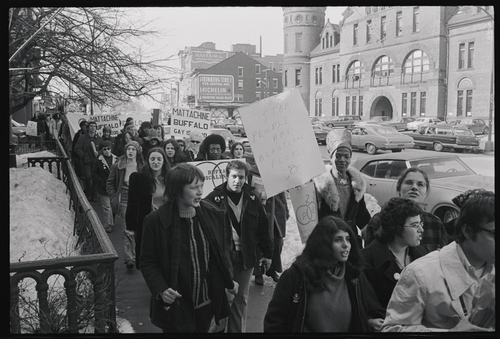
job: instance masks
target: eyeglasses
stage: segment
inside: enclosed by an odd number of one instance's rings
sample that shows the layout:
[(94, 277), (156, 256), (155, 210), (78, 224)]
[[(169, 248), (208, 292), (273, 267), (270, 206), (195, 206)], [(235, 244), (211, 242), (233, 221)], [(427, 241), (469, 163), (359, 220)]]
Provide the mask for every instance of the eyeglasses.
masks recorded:
[(404, 227), (410, 227), (418, 230), (420, 227), (423, 231), (424, 227), (424, 222), (420, 221), (422, 222), (416, 222), (409, 225), (404, 225)]
[(112, 150), (111, 149), (110, 147), (106, 147), (101, 149), (104, 151), (108, 150)]
[(191, 143), (195, 143), (196, 144), (200, 143), (200, 141), (195, 140), (191, 140)]
[(495, 232), (494, 228), (493, 230), (482, 228), (481, 229), (481, 230), (489, 233), (493, 235), (494, 236), (495, 236)]

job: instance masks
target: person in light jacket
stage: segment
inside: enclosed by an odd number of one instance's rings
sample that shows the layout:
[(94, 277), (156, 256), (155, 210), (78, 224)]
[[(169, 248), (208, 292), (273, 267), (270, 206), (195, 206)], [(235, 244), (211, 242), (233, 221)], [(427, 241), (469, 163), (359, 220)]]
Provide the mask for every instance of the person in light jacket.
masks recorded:
[(289, 269), (285, 270), (278, 281), (264, 319), (264, 332), (366, 332), (379, 331), (384, 317), (384, 310), (378, 301), (375, 293), (363, 273), (363, 262), (357, 242), (351, 227), (341, 219), (330, 215), (321, 220), (315, 227), (308, 238), (303, 252), (298, 256)]

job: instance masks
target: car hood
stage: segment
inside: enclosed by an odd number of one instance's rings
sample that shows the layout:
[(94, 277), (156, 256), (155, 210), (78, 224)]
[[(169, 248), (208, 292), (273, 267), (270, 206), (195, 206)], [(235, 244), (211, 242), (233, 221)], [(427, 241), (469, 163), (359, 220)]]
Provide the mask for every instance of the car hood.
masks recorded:
[(431, 195), (432, 193), (432, 189), (439, 186), (443, 188), (454, 190), (460, 193), (464, 192), (471, 189), (478, 188), (482, 188), (494, 191), (495, 183), (494, 178), (489, 176), (475, 175), (465, 175), (467, 176), (462, 176), (443, 178), (431, 179)]

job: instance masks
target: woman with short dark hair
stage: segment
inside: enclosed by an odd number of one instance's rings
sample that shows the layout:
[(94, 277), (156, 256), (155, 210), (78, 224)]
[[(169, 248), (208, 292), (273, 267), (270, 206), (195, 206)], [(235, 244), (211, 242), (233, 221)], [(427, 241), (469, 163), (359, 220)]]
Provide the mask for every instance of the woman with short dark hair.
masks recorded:
[(393, 290), (400, 277), (401, 272), (403, 268), (413, 261), (429, 252), (425, 247), (419, 245), (424, 230), (424, 226), (421, 217), (423, 212), (419, 206), (411, 200), (396, 197), (390, 199), (383, 207), (380, 213), (381, 226), (377, 231), (375, 235), (376, 239), (363, 249), (362, 252), (365, 262), (365, 266), (364, 273), (375, 291), (381, 304), (385, 309), (389, 301)]
[(167, 201), (156, 210), (145, 217), (142, 236), (141, 271), (151, 293), (150, 317), (153, 324), (161, 328), (163, 332), (204, 333), (209, 332), (213, 319), (218, 326), (221, 320), (229, 315), (229, 304), (225, 289), (234, 294), (237, 292), (238, 285), (232, 279), (232, 269), (225, 255), (226, 247), (231, 245), (226, 233), (229, 221), (226, 212), (218, 209), (210, 202), (202, 200), (204, 175), (199, 168), (187, 163), (180, 163), (167, 172), (165, 193)]
[(378, 331), (382, 323), (384, 315), (384, 310), (378, 302), (375, 293), (363, 273), (363, 261), (354, 232), (346, 222), (339, 218), (331, 216), (327, 216), (318, 223), (308, 237), (304, 250), (296, 259), (290, 268), (283, 272), (278, 282), (267, 310), (264, 320), (264, 332), (365, 332)]

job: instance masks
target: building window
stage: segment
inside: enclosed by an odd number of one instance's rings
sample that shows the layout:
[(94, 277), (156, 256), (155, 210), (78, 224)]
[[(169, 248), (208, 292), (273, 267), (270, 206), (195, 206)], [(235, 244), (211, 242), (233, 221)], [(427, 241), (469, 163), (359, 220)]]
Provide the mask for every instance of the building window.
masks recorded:
[(460, 43), (459, 46), (459, 56), (458, 65), (458, 69), (463, 69), (465, 66), (465, 45), (464, 43)]
[(338, 91), (334, 91), (332, 95), (332, 116), (338, 116), (339, 114), (339, 102)]
[(472, 103), (473, 91), (471, 90), (467, 90), (466, 93), (466, 115), (468, 116), (472, 116)]
[(331, 45), (329, 45), (329, 39), (330, 35), (329, 37), (329, 32), (326, 32), (325, 40), (326, 42), (326, 48), (331, 47)]
[(335, 83), (336, 81), (336, 65), (333, 65), (332, 68), (332, 83)]
[(386, 37), (387, 30), (386, 23), (386, 16), (382, 16), (381, 18), (380, 25), (380, 34), (381, 40), (384, 40)]
[(288, 51), (288, 36), (286, 33), (284, 36), (284, 53), (287, 53)]
[(238, 75), (239, 77), (243, 77), (243, 67), (238, 67)]
[(347, 115), (350, 115), (350, 97), (346, 97), (346, 107), (345, 112), (346, 110), (345, 114)]
[(339, 82), (341, 81), (340, 76), (340, 64), (337, 64), (337, 68), (336, 75), (337, 75), (336, 77), (337, 81), (335, 82)]
[(352, 115), (356, 115), (356, 110), (357, 98), (358, 97), (354, 96), (352, 98)]
[(426, 92), (421, 92), (420, 95), (420, 116), (425, 116), (426, 112)]
[(363, 96), (359, 96), (359, 104), (358, 115), (361, 116), (363, 115)]
[(366, 31), (366, 43), (371, 43), (372, 35), (371, 31), (372, 29), (371, 24), (372, 26), (372, 20), (367, 20)]
[(259, 64), (257, 64), (255, 65), (256, 69), (256, 74), (261, 74), (261, 65)]
[(407, 99), (407, 93), (402, 93), (402, 116), (407, 116), (408, 112)]
[(352, 62), (347, 71), (345, 82), (346, 88), (350, 88), (359, 87), (363, 74), (362, 71), (362, 67), (363, 67), (360, 61), (356, 60), (357, 61)]
[(426, 54), (421, 50), (414, 50), (409, 56), (406, 60), (404, 66), (404, 73), (407, 74), (420, 73), (429, 71), (429, 60)]
[(321, 116), (322, 114), (322, 99), (320, 98), (316, 98), (315, 101), (315, 115), (317, 116)]
[(275, 71), (274, 64), (274, 62), (269, 62), (270, 68), (272, 71)]
[(272, 80), (273, 82), (273, 88), (278, 88), (278, 79), (273, 78)]
[(236, 93), (235, 96), (235, 101), (239, 102), (243, 102), (243, 94), (239, 93)]
[(238, 80), (238, 88), (239, 90), (243, 90), (243, 80)]
[(396, 13), (396, 36), (401, 36), (402, 34), (402, 11), (401, 13), (400, 11)]
[(353, 25), (353, 44), (355, 47), (358, 43), (358, 25), (357, 23)]
[(300, 85), (301, 81), (301, 69), (295, 69), (295, 85), (298, 86)]
[(469, 42), (468, 47), (468, 68), (473, 68), (474, 66), (474, 42)]
[(416, 115), (416, 102), (417, 104), (416, 96), (416, 92), (411, 92), (410, 112), (411, 117)]
[(387, 77), (394, 73), (394, 63), (390, 57), (386, 56), (382, 56), (377, 59), (377, 60), (373, 68), (372, 73), (372, 77)]
[(315, 68), (315, 84), (318, 85), (322, 85), (322, 67), (319, 67)]
[(463, 90), (458, 90), (457, 95), (457, 117), (463, 116)]
[(283, 62), (279, 62), (279, 68), (278, 72), (281, 73), (283, 70)]
[(414, 33), (419, 32), (419, 7), (414, 7), (413, 10), (413, 31)]
[(286, 87), (288, 86), (287, 75), (288, 77), (288, 72), (289, 71), (285, 70), (284, 75), (284, 86)]
[(323, 37), (322, 40), (322, 49), (325, 49), (325, 37)]
[(301, 45), (301, 43), (302, 33), (295, 33), (295, 52), (302, 52)]
[(261, 88), (261, 84), (262, 80), (259, 78), (257, 78), (256, 81), (256, 88)]
[(261, 92), (256, 92), (256, 100), (261, 100)]

